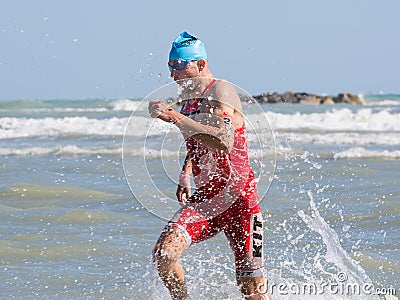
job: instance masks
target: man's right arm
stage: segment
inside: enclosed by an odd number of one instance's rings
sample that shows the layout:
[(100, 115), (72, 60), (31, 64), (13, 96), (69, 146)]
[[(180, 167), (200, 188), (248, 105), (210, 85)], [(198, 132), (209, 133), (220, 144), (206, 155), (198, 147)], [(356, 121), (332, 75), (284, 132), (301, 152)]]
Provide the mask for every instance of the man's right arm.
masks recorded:
[(190, 175), (192, 172), (192, 165), (189, 153), (187, 153), (184, 163), (182, 170), (182, 174), (183, 173)]
[(176, 193), (177, 198), (180, 203), (185, 204), (187, 200), (190, 196), (190, 176), (192, 172), (192, 165), (189, 153), (187, 153), (182, 170), (179, 176), (179, 181)]

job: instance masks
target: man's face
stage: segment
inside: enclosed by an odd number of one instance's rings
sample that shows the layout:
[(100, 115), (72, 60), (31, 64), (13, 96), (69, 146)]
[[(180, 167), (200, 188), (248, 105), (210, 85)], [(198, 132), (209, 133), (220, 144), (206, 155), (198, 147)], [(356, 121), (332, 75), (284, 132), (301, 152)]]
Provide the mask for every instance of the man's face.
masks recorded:
[(168, 62), (169, 67), (171, 71), (171, 72), (170, 76), (176, 81), (187, 79), (200, 76), (199, 75), (199, 70), (197, 66), (197, 61), (178, 60), (174, 60)]

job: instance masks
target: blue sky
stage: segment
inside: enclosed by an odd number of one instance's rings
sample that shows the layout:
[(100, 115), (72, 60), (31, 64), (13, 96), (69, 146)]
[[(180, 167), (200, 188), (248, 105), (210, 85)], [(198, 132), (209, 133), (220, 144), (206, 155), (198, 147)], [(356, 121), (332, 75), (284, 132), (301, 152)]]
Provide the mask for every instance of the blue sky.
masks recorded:
[(0, 100), (29, 99), (67, 99), (141, 97), (170, 81), (167, 65), (168, 54), (172, 40), (182, 31), (186, 30), (202, 39), (207, 48), (211, 69), (216, 77), (227, 79), (252, 94), (264, 92), (302, 91), (314, 93), (335, 94), (341, 92), (364, 93), (400, 93), (400, 17), (400, 0), (377, 1), (363, 0), (246, 1), (119, 1), (60, 1), (2, 0), (0, 4)]

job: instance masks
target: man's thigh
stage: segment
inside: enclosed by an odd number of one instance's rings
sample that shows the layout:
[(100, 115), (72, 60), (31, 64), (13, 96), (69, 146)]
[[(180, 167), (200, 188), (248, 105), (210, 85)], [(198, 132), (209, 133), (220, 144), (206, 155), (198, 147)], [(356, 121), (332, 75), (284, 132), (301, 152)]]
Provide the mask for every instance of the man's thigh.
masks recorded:
[(212, 237), (222, 230), (213, 219), (209, 220), (204, 217), (201, 213), (189, 206), (187, 207), (182, 207), (174, 216), (169, 223), (167, 227), (174, 227), (178, 228), (183, 234), (186, 240), (187, 246), (188, 248), (192, 243), (197, 243)]
[(263, 220), (261, 212), (255, 213), (251, 213), (245, 210), (236, 213), (229, 219), (230, 223), (223, 229), (229, 241), (235, 257), (235, 262), (237, 274), (238, 277), (257, 277), (263, 275), (264, 259)]

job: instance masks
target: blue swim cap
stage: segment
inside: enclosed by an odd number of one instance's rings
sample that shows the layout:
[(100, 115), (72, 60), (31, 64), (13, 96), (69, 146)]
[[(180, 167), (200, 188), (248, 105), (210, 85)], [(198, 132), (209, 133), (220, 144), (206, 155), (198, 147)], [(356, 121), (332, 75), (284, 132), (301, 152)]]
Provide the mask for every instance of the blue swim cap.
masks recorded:
[(196, 60), (207, 59), (207, 54), (205, 48), (204, 43), (192, 35), (185, 31), (180, 34), (174, 41), (172, 44), (172, 47), (169, 54), (169, 60), (176, 60), (180, 59), (189, 60)]

